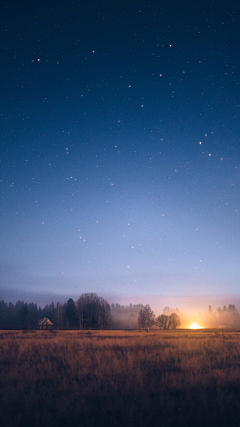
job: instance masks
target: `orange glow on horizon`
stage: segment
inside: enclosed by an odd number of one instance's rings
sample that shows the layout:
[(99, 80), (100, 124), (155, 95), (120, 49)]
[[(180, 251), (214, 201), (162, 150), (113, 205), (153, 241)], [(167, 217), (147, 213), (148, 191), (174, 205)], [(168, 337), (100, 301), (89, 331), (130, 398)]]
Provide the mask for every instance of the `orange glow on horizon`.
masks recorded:
[(191, 323), (189, 328), (192, 329), (200, 329), (204, 328), (204, 327), (197, 325), (199, 324), (194, 322), (192, 323)]

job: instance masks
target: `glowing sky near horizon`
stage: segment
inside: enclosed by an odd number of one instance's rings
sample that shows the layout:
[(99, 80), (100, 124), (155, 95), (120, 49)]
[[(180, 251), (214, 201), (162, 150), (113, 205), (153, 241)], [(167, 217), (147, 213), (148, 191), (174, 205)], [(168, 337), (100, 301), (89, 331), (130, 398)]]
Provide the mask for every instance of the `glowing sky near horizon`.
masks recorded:
[(194, 322), (190, 324), (189, 328), (192, 329), (203, 329), (205, 328), (201, 326), (200, 327), (198, 323)]
[(1, 6), (1, 105), (1, 270), (0, 292), (4, 300), (28, 299), (39, 301), (40, 295), (64, 295), (68, 298), (86, 292), (123, 297), (142, 296), (169, 296), (239, 293), (240, 248), (239, 243), (240, 176), (239, 29), (240, 5), (238, 1), (218, 2), (211, 0), (198, 2), (165, 0), (161, 2), (147, 1), (130, 2), (113, 0), (81, 2), (59, 0), (51, 2), (30, 1), (23, 7), (19, 2), (11, 0)]

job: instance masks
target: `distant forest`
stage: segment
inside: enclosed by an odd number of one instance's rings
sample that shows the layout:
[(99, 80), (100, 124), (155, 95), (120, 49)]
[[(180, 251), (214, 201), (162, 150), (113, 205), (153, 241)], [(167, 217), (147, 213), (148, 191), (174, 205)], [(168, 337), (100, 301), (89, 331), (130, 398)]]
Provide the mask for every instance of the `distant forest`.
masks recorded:
[(215, 312), (210, 305), (206, 311), (192, 318), (188, 315), (181, 312), (177, 309), (166, 307), (162, 310), (162, 314), (156, 317), (149, 305), (137, 304), (122, 305), (118, 304), (110, 304), (103, 298), (93, 293), (81, 294), (76, 302), (71, 297), (64, 303), (51, 303), (42, 308), (34, 303), (26, 303), (22, 300), (15, 303), (0, 301), (0, 329), (36, 329), (39, 320), (45, 317), (49, 319), (53, 324), (53, 328), (61, 330), (68, 329), (128, 329), (147, 328), (151, 327), (161, 329), (175, 329), (181, 326), (188, 327), (192, 321), (197, 321), (202, 326), (216, 328), (240, 328), (240, 315), (234, 304), (224, 305), (221, 309), (219, 306)]
[(42, 308), (34, 303), (27, 303), (20, 300), (16, 303), (0, 301), (0, 329), (36, 329), (39, 320), (45, 317), (49, 319), (53, 324), (55, 329), (122, 329), (133, 329), (138, 327), (138, 318), (140, 310), (145, 306), (140, 304), (136, 305), (130, 305), (110, 304), (104, 299), (95, 294), (82, 294), (76, 302), (70, 297), (66, 303), (55, 303), (47, 304)]

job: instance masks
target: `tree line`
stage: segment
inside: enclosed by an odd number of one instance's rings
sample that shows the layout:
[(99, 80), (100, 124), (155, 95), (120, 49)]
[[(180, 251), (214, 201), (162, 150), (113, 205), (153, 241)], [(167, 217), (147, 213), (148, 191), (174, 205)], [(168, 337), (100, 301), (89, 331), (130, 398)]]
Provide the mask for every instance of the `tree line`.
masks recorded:
[(111, 308), (107, 301), (103, 298), (93, 293), (81, 294), (76, 302), (71, 298), (65, 303), (48, 304), (43, 308), (37, 306), (37, 304), (31, 303), (26, 303), (23, 301), (19, 301), (15, 304), (8, 302), (0, 301), (0, 329), (35, 329), (39, 320), (46, 317), (51, 321), (56, 329), (104, 329), (108, 327), (111, 319)]
[[(79, 296), (77, 302), (70, 298), (64, 303), (48, 304), (42, 308), (33, 303), (26, 303), (20, 300), (16, 303), (0, 301), (0, 329), (35, 329), (39, 320), (46, 317), (53, 323), (55, 329), (118, 329), (157, 328), (165, 330), (171, 329), (175, 329), (181, 326), (181, 320), (184, 325), (188, 323), (185, 318), (184, 314), (177, 309), (172, 309), (168, 307), (163, 308), (161, 315), (156, 316), (149, 305), (137, 304), (124, 305), (116, 304), (111, 305), (103, 298), (94, 293), (86, 293)], [(240, 327), (240, 315), (234, 304), (229, 304), (228, 306), (218, 307), (215, 313), (209, 305), (207, 312), (199, 313), (196, 320), (208, 327)]]
[(148, 305), (136, 304), (132, 304), (124, 306), (119, 304), (110, 304), (103, 298), (94, 293), (86, 293), (79, 296), (77, 302), (70, 298), (65, 303), (47, 304), (42, 308), (34, 303), (26, 303), (23, 301), (18, 301), (15, 305), (11, 302), (7, 303), (0, 300), (0, 329), (35, 329), (39, 320), (45, 317), (49, 319), (53, 324), (55, 329), (124, 329), (149, 328), (153, 326), (163, 329), (173, 329), (180, 325), (180, 319), (174, 322), (174, 314), (167, 316), (166, 314), (156, 317), (151, 309)]
[(206, 317), (205, 318), (206, 324), (211, 326), (209, 327), (238, 328), (240, 325), (240, 314), (234, 304), (229, 304), (228, 306), (224, 305), (223, 307), (218, 307), (216, 311), (214, 312), (211, 305), (208, 306), (208, 308), (207, 312), (202, 315), (202, 318)]

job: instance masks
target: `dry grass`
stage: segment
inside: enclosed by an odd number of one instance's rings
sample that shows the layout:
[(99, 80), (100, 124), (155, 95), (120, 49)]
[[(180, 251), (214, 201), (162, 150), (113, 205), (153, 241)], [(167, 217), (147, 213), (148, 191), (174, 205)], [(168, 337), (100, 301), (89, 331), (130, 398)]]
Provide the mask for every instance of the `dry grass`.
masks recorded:
[(217, 333), (213, 331), (204, 332), (176, 331), (166, 332), (110, 331), (38, 332), (0, 331), (0, 410), (3, 426), (13, 427), (42, 427), (109, 426), (114, 427), (149, 426), (153, 427), (158, 426), (236, 426), (240, 426), (240, 332)]

